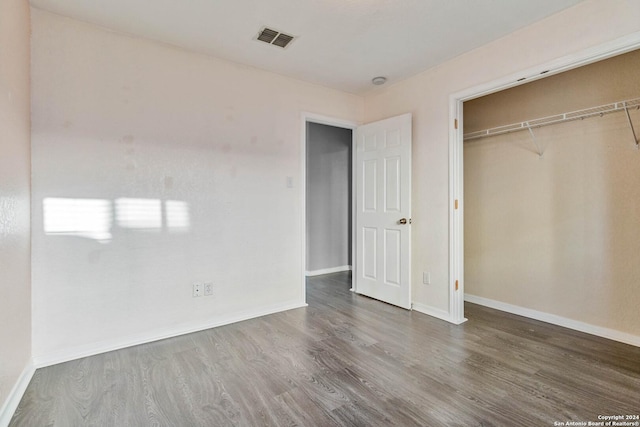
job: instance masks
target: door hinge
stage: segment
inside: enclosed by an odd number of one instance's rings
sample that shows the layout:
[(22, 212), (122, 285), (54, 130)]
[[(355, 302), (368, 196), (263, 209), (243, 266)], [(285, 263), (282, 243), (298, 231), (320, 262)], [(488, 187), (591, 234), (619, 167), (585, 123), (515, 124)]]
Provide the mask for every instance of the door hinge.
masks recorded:
[(456, 209), (458, 209), (459, 202), (458, 204), (458, 199), (455, 199), (454, 204), (454, 209), (458, 210)]
[(455, 290), (458, 291), (459, 287), (459, 282), (457, 279), (455, 282)]
[(458, 119), (454, 119), (454, 125), (455, 129), (458, 129)]

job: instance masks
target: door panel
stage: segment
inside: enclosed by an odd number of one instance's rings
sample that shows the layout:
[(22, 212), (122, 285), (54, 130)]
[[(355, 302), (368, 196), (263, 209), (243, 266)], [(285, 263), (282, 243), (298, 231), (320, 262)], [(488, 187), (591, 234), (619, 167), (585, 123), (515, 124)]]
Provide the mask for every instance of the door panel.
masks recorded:
[(363, 277), (368, 279), (377, 280), (377, 229), (370, 227), (363, 227)]
[(401, 286), (400, 277), (400, 273), (399, 269), (401, 254), (400, 246), (401, 238), (399, 230), (387, 230), (385, 232), (385, 246), (384, 244), (385, 252), (384, 256), (385, 266), (385, 285)]
[[(355, 292), (406, 308), (411, 308), (410, 257), (411, 239), (410, 225), (411, 207), (411, 115), (407, 114), (358, 127), (356, 131), (356, 189), (357, 193), (356, 220), (356, 252), (360, 262), (356, 262)], [(402, 218), (406, 218), (406, 224), (399, 223)]]
[(363, 197), (363, 205), (365, 212), (375, 212), (377, 209), (377, 161), (375, 160), (367, 160), (363, 162), (363, 173), (362, 177)]
[(400, 187), (401, 179), (400, 181), (401, 160), (399, 156), (394, 156), (396, 157), (385, 158), (385, 212), (401, 212), (401, 191)]

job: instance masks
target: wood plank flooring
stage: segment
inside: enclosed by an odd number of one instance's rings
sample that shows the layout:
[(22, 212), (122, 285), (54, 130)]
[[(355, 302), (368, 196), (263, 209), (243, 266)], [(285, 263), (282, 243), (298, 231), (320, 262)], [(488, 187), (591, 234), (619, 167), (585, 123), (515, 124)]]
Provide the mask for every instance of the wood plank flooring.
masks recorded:
[(469, 321), (458, 327), (419, 313), (406, 311), (350, 292), (349, 273), (337, 273), (308, 280), (308, 307), (69, 362), (36, 371), (10, 426), (448, 426), (553, 426), (555, 421), (598, 421), (598, 415), (640, 414), (640, 349), (589, 335), (470, 304), (465, 307)]

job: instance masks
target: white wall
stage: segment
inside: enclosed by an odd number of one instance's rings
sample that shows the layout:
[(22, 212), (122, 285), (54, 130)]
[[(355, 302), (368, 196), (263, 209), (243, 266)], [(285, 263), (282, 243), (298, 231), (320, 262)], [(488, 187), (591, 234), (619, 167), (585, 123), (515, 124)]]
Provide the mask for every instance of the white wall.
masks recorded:
[[(301, 140), (301, 115), (303, 111), (361, 121), (364, 101), (358, 97), (142, 39), (129, 37), (34, 9), (32, 15), (33, 224), (34, 356), (37, 363), (49, 363), (173, 333), (205, 327), (230, 320), (297, 306), (304, 303), (302, 241)], [(212, 281), (215, 285), (214, 297), (191, 298), (193, 281)], [(72, 228), (62, 218), (79, 215)], [(287, 188), (286, 177), (293, 177), (294, 188)]]
[(29, 364), (31, 353), (30, 227), (30, 148), (29, 79), (29, 8), (28, 1), (0, 0), (0, 426), (5, 420), (4, 408), (10, 413), (17, 402), (9, 402), (10, 393)]
[(351, 266), (351, 200), (352, 130), (308, 122), (307, 126), (306, 157), (306, 257), (306, 270), (311, 273), (329, 269)]
[[(414, 118), (413, 139), (413, 240), (413, 265), (413, 301), (436, 312), (449, 312), (448, 268), (449, 254), (448, 218), (449, 206), (448, 194), (449, 165), (448, 140), (451, 123), (449, 116), (449, 98), (451, 94), (505, 77), (632, 33), (640, 31), (640, 2), (632, 0), (615, 0), (609, 1), (589, 0), (486, 45), (365, 98), (365, 120), (372, 121), (411, 111)], [(422, 271), (431, 271), (431, 285), (422, 285)]]

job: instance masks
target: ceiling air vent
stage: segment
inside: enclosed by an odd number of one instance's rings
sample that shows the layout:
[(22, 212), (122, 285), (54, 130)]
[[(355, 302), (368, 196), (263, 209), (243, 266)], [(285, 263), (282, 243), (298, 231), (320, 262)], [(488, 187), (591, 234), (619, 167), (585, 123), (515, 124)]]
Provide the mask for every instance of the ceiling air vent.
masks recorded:
[(272, 45), (278, 46), (285, 49), (294, 38), (293, 36), (265, 27), (258, 33), (257, 40), (259, 40)]

